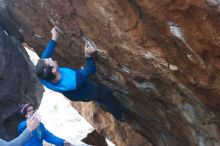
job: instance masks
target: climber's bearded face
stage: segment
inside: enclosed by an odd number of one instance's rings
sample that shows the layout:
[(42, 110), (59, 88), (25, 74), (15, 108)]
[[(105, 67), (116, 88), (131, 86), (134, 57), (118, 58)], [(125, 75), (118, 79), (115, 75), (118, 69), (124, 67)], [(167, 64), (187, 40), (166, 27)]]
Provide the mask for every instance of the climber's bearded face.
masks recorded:
[(45, 61), (43, 62), (47, 65), (48, 65), (52, 67), (52, 73), (55, 74), (59, 71), (58, 69), (58, 65), (56, 60), (55, 62), (52, 58), (47, 58), (43, 60)]

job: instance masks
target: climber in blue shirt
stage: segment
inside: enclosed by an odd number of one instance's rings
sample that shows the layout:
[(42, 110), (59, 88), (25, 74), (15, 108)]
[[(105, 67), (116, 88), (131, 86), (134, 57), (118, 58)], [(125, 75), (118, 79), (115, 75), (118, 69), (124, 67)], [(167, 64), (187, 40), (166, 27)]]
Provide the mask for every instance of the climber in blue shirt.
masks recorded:
[[(24, 146), (43, 146), (43, 140), (47, 141), (49, 143), (53, 144), (57, 146), (62, 146), (67, 145), (71, 146), (71, 144), (63, 139), (58, 137), (54, 135), (50, 132), (44, 127), (43, 123), (40, 122), (38, 128), (33, 131), (32, 132), (32, 137), (26, 142)], [(26, 118), (27, 118), (33, 115), (35, 111), (35, 109), (33, 105), (29, 104), (23, 104), (21, 107), (21, 114)], [(27, 125), (27, 120), (23, 120), (25, 121), (20, 122), (18, 126), (18, 133), (20, 134), (26, 129)]]
[(27, 123), (26, 121), (26, 126), (27, 128), (23, 130), (21, 131), (23, 131), (19, 136), (12, 140), (8, 142), (4, 140), (0, 139), (0, 146), (24, 146), (24, 145), (32, 136), (32, 131), (33, 131), (37, 128), (38, 128), (40, 121), (40, 116), (36, 113), (34, 114), (28, 118)]
[(43, 53), (42, 52), (41, 58), (38, 62), (36, 66), (36, 75), (40, 78), (40, 82), (50, 89), (61, 93), (65, 96), (72, 101), (80, 101), (87, 102), (92, 100), (103, 106), (117, 119), (122, 119), (122, 109), (114, 96), (113, 97), (112, 91), (102, 85), (99, 85), (87, 79), (96, 72), (96, 68), (95, 63), (92, 57), (95, 51), (94, 47), (88, 41), (84, 48), (86, 60), (86, 66), (82, 69), (78, 70), (72, 69), (74, 68), (59, 67), (56, 61), (51, 58), (54, 52), (57, 42), (60, 31), (58, 27), (54, 27), (51, 31), (52, 37)]

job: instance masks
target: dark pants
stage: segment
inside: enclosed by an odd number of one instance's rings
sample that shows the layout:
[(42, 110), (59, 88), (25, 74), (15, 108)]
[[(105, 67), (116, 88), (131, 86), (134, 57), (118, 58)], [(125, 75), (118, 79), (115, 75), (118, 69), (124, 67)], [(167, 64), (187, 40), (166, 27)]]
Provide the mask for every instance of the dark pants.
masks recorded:
[(124, 110), (120, 103), (118, 102), (116, 98), (113, 94), (112, 90), (111, 90), (107, 87), (103, 85), (95, 83), (95, 82), (88, 81), (86, 85), (85, 84), (82, 88), (75, 90), (77, 91), (72, 91), (63, 93), (66, 97), (73, 101), (81, 101), (85, 102), (94, 101), (96, 102), (105, 108), (109, 112), (118, 120), (119, 120), (122, 118), (122, 114)]

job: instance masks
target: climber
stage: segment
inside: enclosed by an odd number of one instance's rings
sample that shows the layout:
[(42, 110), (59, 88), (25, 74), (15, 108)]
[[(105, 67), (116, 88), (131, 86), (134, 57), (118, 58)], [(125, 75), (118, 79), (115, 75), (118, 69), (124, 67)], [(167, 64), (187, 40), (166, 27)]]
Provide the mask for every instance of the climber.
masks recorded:
[(32, 131), (33, 131), (38, 127), (40, 120), (40, 118), (38, 114), (33, 114), (33, 116), (30, 116), (27, 121), (27, 128), (23, 131), (21, 135), (20, 135), (16, 138), (9, 142), (3, 141), (5, 140), (0, 139), (0, 146), (22, 146), (30, 139), (32, 135)]
[(38, 62), (36, 66), (36, 75), (40, 78), (40, 82), (50, 89), (61, 93), (65, 96), (72, 101), (84, 101), (82, 102), (94, 101), (109, 111), (116, 119), (120, 120), (122, 117), (122, 107), (117, 101), (112, 91), (103, 85), (99, 85), (93, 82), (88, 80), (89, 77), (94, 74), (96, 70), (95, 63), (92, 57), (95, 51), (94, 43), (90, 42), (87, 39), (84, 49), (86, 61), (86, 65), (84, 69), (76, 70), (71, 68), (59, 67), (58, 66), (57, 62), (50, 58), (53, 54), (56, 46), (59, 35), (60, 30), (58, 27), (54, 27), (51, 31), (52, 37), (43, 53), (42, 52), (41, 58)]
[[(40, 123), (37, 129), (32, 132), (32, 136), (25, 144), (25, 146), (43, 146), (43, 140), (47, 141), (49, 143), (59, 146), (71, 146), (71, 144), (63, 139), (57, 137), (50, 132), (45, 128), (43, 123), (40, 122)], [(33, 105), (29, 104), (24, 104), (22, 105), (21, 106), (21, 113), (25, 119), (33, 115), (35, 111), (35, 109)], [(23, 120), (25, 121), (20, 122), (18, 126), (18, 132), (19, 134), (23, 132), (26, 129), (27, 125), (27, 120)]]

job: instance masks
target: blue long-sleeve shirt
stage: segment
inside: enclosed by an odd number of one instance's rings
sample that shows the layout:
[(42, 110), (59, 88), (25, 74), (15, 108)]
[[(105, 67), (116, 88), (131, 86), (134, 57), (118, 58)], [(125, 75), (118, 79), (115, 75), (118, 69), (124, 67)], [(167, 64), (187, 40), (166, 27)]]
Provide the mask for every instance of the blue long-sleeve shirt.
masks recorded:
[[(26, 142), (24, 146), (43, 146), (43, 140), (47, 141), (49, 143), (53, 144), (57, 146), (63, 146), (65, 140), (58, 137), (54, 135), (46, 129), (42, 123), (41, 122), (39, 126), (36, 130), (32, 131), (32, 137)], [(24, 120), (26, 121), (22, 121), (18, 126), (18, 130), (19, 134), (23, 132), (26, 128), (27, 127), (27, 123), (26, 122), (28, 121)]]
[[(92, 57), (87, 57), (86, 60), (86, 65), (84, 69), (76, 70), (69, 68), (59, 67), (59, 70), (61, 74), (61, 78), (57, 83), (53, 83), (49, 81), (45, 80), (40, 80), (42, 84), (43, 84), (50, 89), (62, 93), (71, 100), (74, 101), (86, 101), (90, 99), (88, 99), (91, 95), (89, 94), (91, 89), (92, 85), (88, 80), (88, 79), (91, 75), (95, 73), (96, 69), (94, 61)], [(52, 57), (53, 53), (54, 53), (57, 42), (53, 40), (50, 40), (46, 48), (43, 53), (42, 52), (41, 58), (48, 58)]]

